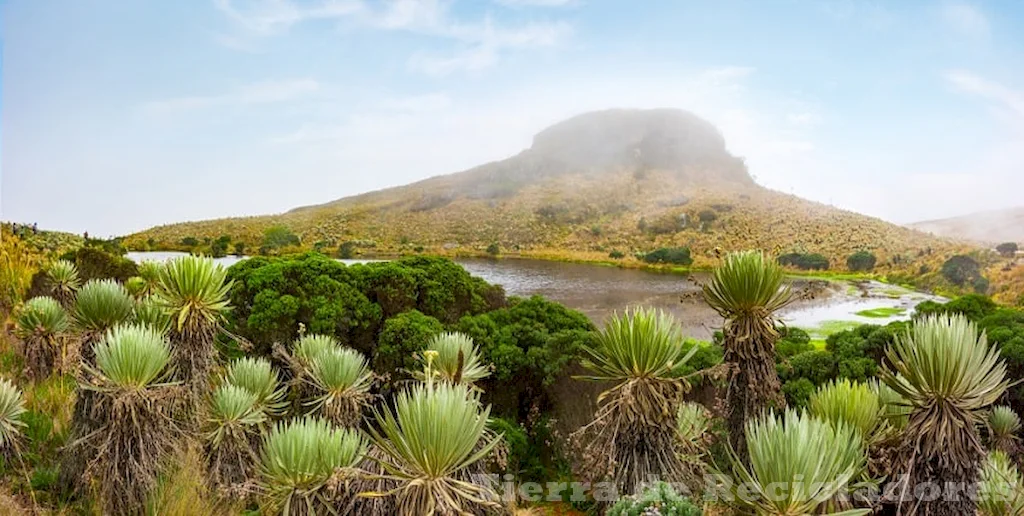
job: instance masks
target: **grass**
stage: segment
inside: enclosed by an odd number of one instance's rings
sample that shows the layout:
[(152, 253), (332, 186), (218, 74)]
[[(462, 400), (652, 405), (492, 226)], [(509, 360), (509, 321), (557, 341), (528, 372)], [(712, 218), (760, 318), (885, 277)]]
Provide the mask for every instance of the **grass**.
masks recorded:
[(822, 321), (817, 327), (811, 328), (800, 328), (808, 333), (811, 338), (811, 343), (818, 349), (824, 349), (825, 339), (831, 335), (840, 332), (853, 329), (863, 324), (855, 321), (831, 320), (827, 321)]
[(902, 315), (906, 313), (906, 309), (898, 307), (878, 307), (880, 308), (869, 309), (856, 312), (855, 315), (872, 318), (888, 318)]

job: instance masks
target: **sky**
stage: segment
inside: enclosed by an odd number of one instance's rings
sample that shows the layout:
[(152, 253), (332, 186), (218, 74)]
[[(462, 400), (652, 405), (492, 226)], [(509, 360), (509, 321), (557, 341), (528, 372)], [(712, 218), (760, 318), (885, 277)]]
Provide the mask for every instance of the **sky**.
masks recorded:
[(124, 234), (160, 224), (219, 217), (273, 213), (461, 170), (519, 153), (546, 126), (576, 114), (596, 109), (673, 107), (688, 110), (716, 124), (733, 154), (744, 157), (755, 180), (767, 187), (900, 223), (1024, 204), (1024, 1), (675, 0), (632, 2), (604, 0), (101, 0), (0, 0), (2, 79), (0, 86), (0, 219), (38, 223), (41, 227), (106, 236)]

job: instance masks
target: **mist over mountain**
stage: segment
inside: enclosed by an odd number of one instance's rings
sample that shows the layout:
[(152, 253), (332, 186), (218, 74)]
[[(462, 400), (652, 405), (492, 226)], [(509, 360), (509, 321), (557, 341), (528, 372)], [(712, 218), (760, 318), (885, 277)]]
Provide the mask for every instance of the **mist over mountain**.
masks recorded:
[(355, 241), (368, 253), (453, 252), (481, 253), (495, 243), (505, 252), (528, 256), (556, 255), (586, 260), (606, 259), (611, 251), (630, 254), (661, 247), (690, 246), (699, 265), (721, 250), (758, 248), (774, 252), (820, 253), (839, 265), (853, 252), (870, 249), (885, 263), (948, 246), (949, 242), (873, 218), (763, 188), (754, 182), (742, 159), (730, 153), (720, 132), (708, 122), (688, 112), (675, 109), (613, 109), (578, 115), (537, 132), (531, 147), (511, 157), (460, 172), (316, 205), (300, 207), (280, 215), (225, 219), (162, 226), (131, 236), (128, 241), (140, 245), (174, 246), (186, 237), (215, 239), (224, 236), (258, 247), (265, 229), (282, 224), (300, 236), (304, 246), (331, 247)]
[(973, 241), (988, 244), (996, 244), (1006, 242), (1024, 242), (1024, 206), (1006, 209), (978, 212), (949, 218), (925, 221), (909, 224), (911, 228), (940, 236)]

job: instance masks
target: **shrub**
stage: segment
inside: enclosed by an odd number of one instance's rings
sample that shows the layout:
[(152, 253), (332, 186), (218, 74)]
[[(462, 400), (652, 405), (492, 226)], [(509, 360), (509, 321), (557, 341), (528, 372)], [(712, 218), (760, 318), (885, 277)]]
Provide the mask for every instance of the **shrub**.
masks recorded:
[(625, 257), (625, 254), (621, 251), (617, 250), (613, 250), (609, 252), (609, 257), (613, 259), (621, 259)]
[(833, 354), (826, 350), (811, 350), (799, 354), (789, 359), (788, 368), (784, 366), (780, 367), (780, 377), (786, 380), (800, 378), (805, 378), (818, 387), (836, 376), (837, 363)]
[(78, 270), (78, 274), (83, 282), (96, 279), (113, 279), (119, 282), (123, 283), (131, 277), (138, 275), (138, 267), (132, 260), (91, 247), (83, 247), (72, 253), (63, 255), (65, 259), (71, 258)]
[(185, 237), (181, 239), (180, 244), (187, 247), (194, 247), (199, 245), (199, 240), (194, 237)]
[(799, 253), (790, 253), (779, 256), (777, 260), (780, 265), (798, 268), (804, 270), (827, 270), (830, 266), (829, 260), (821, 254), (813, 253), (809, 254)]
[(658, 482), (651, 486), (646, 488), (637, 496), (627, 496), (622, 498), (607, 511), (607, 516), (647, 516), (653, 514), (668, 516), (699, 516), (703, 514), (702, 509), (685, 497), (678, 494), (669, 483)]
[(492, 375), (481, 382), (486, 395), (498, 414), (526, 417), (533, 403), (545, 398), (545, 386), (554, 381), (567, 365), (579, 357), (581, 345), (588, 343), (593, 337), (594, 326), (584, 314), (537, 296), (528, 299), (512, 298), (509, 307), (474, 316), (465, 316), (454, 328), (471, 337), (480, 348), (483, 360), (494, 368)]
[(1002, 256), (1007, 257), (1014, 257), (1019, 249), (1017, 243), (1013, 242), (1006, 242), (998, 245), (996, 249)]
[(943, 315), (960, 314), (972, 321), (977, 322), (994, 313), (997, 308), (997, 304), (984, 294), (966, 294), (944, 304), (929, 300), (918, 304), (915, 309), (915, 318), (920, 318), (931, 315)]
[(699, 212), (698, 217), (699, 220), (704, 223), (710, 223), (717, 220), (718, 216), (716, 212), (712, 210), (703, 210)]
[(801, 377), (794, 380), (787, 381), (783, 384), (781, 389), (786, 398), (788, 405), (794, 407), (803, 407), (807, 406), (811, 396), (815, 393), (817, 388), (809, 379)]
[(941, 271), (942, 275), (951, 283), (958, 286), (963, 286), (970, 283), (974, 283), (981, 275), (980, 265), (971, 257), (964, 255), (957, 255), (950, 258), (942, 264)]
[(304, 325), (309, 332), (329, 335), (364, 352), (371, 352), (374, 337), (381, 321), (380, 307), (373, 303), (356, 288), (357, 278), (352, 268), (319, 254), (311, 253), (292, 258), (254, 258), (237, 263), (228, 270), (228, 279), (234, 283), (228, 296), (234, 309), (228, 315), (231, 329), (254, 343), (256, 353), (269, 354), (272, 342), (293, 342), (298, 336), (299, 324)]
[(268, 228), (264, 232), (263, 245), (270, 248), (279, 248), (291, 246), (296, 246), (300, 245), (300, 238), (292, 232), (288, 227), (279, 225)]
[(874, 254), (867, 251), (859, 251), (849, 256), (847, 260), (847, 268), (852, 271), (870, 271), (875, 267), (877, 260)]
[(500, 246), (497, 242), (489, 244), (486, 250), (487, 253), (492, 256), (496, 256), (501, 253)]
[(793, 327), (788, 327), (780, 332), (780, 339), (776, 344), (776, 354), (778, 358), (789, 358), (804, 352), (811, 351), (814, 349), (810, 341), (810, 336), (803, 330)]
[(660, 248), (654, 251), (647, 253), (643, 258), (645, 262), (657, 264), (671, 264), (687, 266), (693, 263), (689, 247), (679, 247), (677, 248)]
[(379, 337), (373, 361), (373, 369), (380, 374), (389, 376), (396, 380), (407, 377), (403, 371), (411, 371), (417, 367), (416, 354), (424, 350), (432, 339), (443, 331), (444, 327), (437, 319), (427, 316), (416, 310), (412, 310), (398, 315), (386, 321)]
[(355, 254), (356, 246), (354, 242), (344, 242), (339, 245), (337, 253), (337, 257), (341, 259), (350, 259), (354, 258)]

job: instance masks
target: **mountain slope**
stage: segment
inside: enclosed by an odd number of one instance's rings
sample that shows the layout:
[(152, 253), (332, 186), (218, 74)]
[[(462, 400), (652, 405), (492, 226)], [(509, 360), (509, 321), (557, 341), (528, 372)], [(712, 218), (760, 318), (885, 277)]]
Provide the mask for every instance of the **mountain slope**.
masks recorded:
[(251, 247), (260, 243), (264, 229), (283, 224), (300, 236), (305, 247), (319, 243), (331, 247), (350, 241), (368, 253), (405, 253), (420, 250), (438, 253), (481, 253), (494, 242), (505, 252), (531, 256), (605, 260), (612, 249), (629, 254), (669, 246), (690, 246), (698, 266), (712, 262), (715, 250), (758, 248), (781, 252), (817, 252), (825, 255), (842, 268), (848, 255), (862, 249), (875, 251), (882, 265), (893, 258), (902, 266), (954, 244), (876, 219), (765, 189), (752, 180), (742, 160), (728, 153), (722, 136), (711, 124), (685, 111), (663, 109), (657, 110), (611, 110), (582, 114), (537, 133), (530, 148), (512, 157), (457, 173), (270, 216), (214, 220), (157, 227), (128, 237), (130, 246), (173, 248), (185, 237), (214, 239), (224, 234)]
[(980, 212), (949, 218), (915, 223), (907, 225), (911, 228), (941, 236), (994, 244), (1005, 242), (1024, 242), (1024, 207)]

